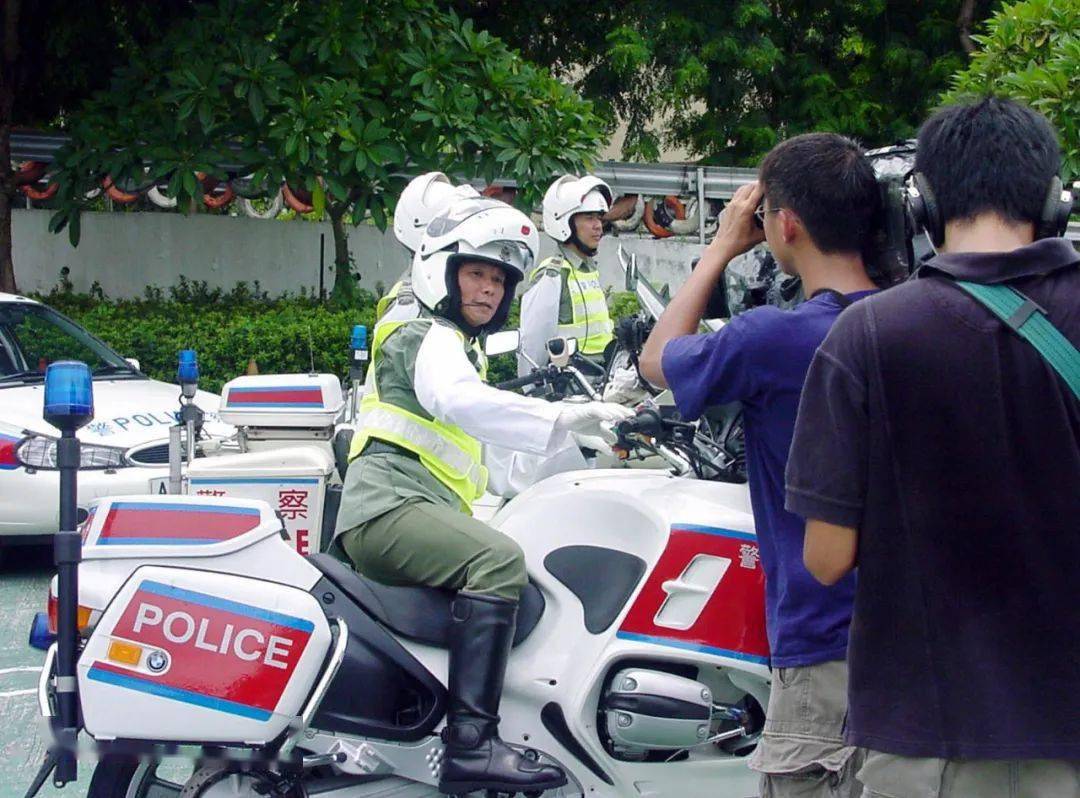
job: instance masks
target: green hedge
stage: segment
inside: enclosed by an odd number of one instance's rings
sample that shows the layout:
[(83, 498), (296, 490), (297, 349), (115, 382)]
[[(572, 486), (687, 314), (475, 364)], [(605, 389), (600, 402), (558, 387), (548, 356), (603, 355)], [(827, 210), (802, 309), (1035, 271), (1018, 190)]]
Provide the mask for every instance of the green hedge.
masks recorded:
[[(174, 380), (179, 349), (196, 349), (200, 367), (200, 388), (218, 393), (225, 382), (246, 372), (250, 360), (254, 359), (260, 373), (302, 373), (312, 370), (346, 377), (350, 355), (349, 340), (353, 324), (374, 325), (375, 294), (362, 290), (349, 307), (303, 295), (271, 298), (256, 283), (252, 286), (242, 283), (227, 292), (181, 278), (180, 284), (169, 289), (148, 288), (143, 298), (130, 300), (110, 299), (96, 287), (87, 294), (76, 293), (65, 283), (48, 294), (35, 297), (79, 323), (125, 357), (137, 358), (145, 374), (168, 383)], [(516, 370), (512, 354), (494, 359), (489, 379), (494, 382), (514, 376)], [(632, 295), (614, 295), (610, 304), (621, 317), (637, 310)], [(509, 326), (517, 326), (516, 302)]]

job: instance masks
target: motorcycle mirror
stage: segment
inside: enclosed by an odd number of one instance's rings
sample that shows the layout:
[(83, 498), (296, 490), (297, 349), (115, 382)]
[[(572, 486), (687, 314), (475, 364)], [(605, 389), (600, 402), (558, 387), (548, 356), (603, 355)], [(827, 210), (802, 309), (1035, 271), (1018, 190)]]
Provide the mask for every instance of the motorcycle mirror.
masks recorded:
[(549, 359), (552, 364), (559, 367), (565, 367), (569, 363), (571, 356), (577, 352), (577, 338), (570, 338), (556, 337), (548, 340), (546, 347), (549, 355)]
[(635, 291), (638, 279), (638, 271), (636, 261), (636, 253), (632, 254), (628, 257), (621, 243), (618, 248), (618, 255), (620, 262), (624, 270), (625, 278), (625, 290), (630, 291)]
[(494, 333), (487, 336), (484, 345), (485, 354), (491, 357), (517, 351), (520, 340), (520, 333), (516, 330), (507, 330)]

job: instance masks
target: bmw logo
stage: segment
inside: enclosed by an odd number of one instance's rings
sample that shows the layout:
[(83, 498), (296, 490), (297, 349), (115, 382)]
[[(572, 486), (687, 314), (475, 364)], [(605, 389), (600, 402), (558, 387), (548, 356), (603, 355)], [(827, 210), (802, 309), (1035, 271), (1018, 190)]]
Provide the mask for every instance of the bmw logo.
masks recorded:
[(147, 667), (153, 672), (159, 673), (165, 669), (169, 663), (168, 655), (163, 651), (159, 650), (155, 650), (148, 655), (146, 662)]

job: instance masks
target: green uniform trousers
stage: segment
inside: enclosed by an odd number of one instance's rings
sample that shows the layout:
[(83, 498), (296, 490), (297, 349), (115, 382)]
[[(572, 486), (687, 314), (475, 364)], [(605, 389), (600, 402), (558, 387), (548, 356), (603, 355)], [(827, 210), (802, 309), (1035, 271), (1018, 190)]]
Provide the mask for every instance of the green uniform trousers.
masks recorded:
[(523, 552), (516, 542), (504, 534), (460, 511), (419, 498), (412, 498), (395, 508), (343, 533), (338, 540), (359, 572), (371, 579), (389, 585), (413, 584), (445, 588), (517, 601), (527, 581)]

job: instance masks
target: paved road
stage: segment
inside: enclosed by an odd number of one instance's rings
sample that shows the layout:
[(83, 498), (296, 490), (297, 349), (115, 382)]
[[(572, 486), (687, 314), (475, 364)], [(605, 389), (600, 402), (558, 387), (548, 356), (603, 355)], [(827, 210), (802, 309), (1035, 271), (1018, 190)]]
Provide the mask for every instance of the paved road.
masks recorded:
[[(27, 646), (27, 635), (33, 615), (45, 609), (48, 582), (52, 573), (51, 548), (9, 549), (0, 568), (0, 798), (21, 798), (44, 756), (46, 744), (40, 734), (34, 691), (43, 653)], [(82, 798), (85, 794), (93, 765), (87, 763), (80, 766), (80, 781), (60, 791), (46, 785), (39, 794), (42, 798)]]

